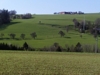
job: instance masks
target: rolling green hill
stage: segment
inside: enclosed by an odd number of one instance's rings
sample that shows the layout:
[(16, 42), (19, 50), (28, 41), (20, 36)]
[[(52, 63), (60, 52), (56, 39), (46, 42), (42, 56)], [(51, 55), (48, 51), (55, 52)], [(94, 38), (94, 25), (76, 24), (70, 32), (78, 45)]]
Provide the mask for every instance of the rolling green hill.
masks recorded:
[[(24, 42), (27, 42), (31, 47), (40, 48), (46, 46), (51, 46), (53, 43), (58, 42), (61, 46), (65, 47), (65, 44), (72, 45), (72, 44), (74, 45), (78, 42), (82, 43), (83, 44), (95, 44), (95, 40), (93, 36), (94, 35), (87, 34), (83, 34), (83, 38), (80, 38), (80, 33), (77, 33), (79, 32), (73, 30), (69, 30), (68, 34), (64, 28), (68, 25), (73, 26), (73, 24), (72, 19), (75, 18), (79, 20), (83, 20), (84, 16), (85, 15), (33, 15), (34, 18), (30, 19), (19, 19), (13, 20), (11, 24), (3, 26), (4, 27), (0, 27), (0, 33), (4, 33), (5, 35), (3, 39), (0, 39), (0, 42), (10, 43), (20, 46), (22, 46)], [(100, 14), (85, 14), (86, 21), (87, 20), (94, 22), (96, 18), (99, 18), (100, 16)], [(66, 34), (64, 38), (61, 38), (59, 34), (57, 33), (61, 30), (63, 30)], [(33, 32), (36, 32), (37, 34), (37, 38), (35, 40), (29, 35)], [(11, 38), (7, 35), (11, 33), (15, 33), (16, 35), (16, 39), (9, 39)], [(26, 36), (25, 40), (23, 40), (20, 38), (20, 34), (25, 32)], [(42, 25), (37, 22), (41, 21), (43, 23)]]

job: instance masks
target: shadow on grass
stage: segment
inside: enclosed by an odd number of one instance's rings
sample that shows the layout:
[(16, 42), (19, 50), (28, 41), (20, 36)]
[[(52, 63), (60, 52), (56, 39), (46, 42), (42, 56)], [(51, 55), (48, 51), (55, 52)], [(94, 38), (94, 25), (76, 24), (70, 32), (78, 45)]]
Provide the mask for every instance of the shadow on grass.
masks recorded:
[(9, 38), (0, 38), (0, 40), (18, 40), (16, 41), (25, 40), (45, 40), (41, 38), (35, 38), (37, 39), (31, 38), (23, 38), (25, 39), (19, 38), (13, 38), (15, 39)]
[(31, 38), (23, 38), (25, 39), (19, 38), (15, 38), (12, 40), (18, 40), (16, 41), (25, 40), (31, 40)]
[(39, 38), (34, 39), (37, 40), (43, 40), (45, 39)]
[(70, 33), (68, 34), (78, 35), (80, 34), (74, 33)]
[(57, 24), (53, 24), (43, 23), (39, 24), (42, 25), (47, 25), (53, 27), (59, 28), (63, 28), (65, 27)]
[(3, 30), (7, 28), (8, 26), (13, 25), (20, 23), (22, 22), (10, 22), (12, 23), (2, 25), (0, 26), (0, 30)]
[(0, 40), (23, 40), (19, 38), (13, 38), (15, 39), (9, 38), (0, 38)]
[(49, 25), (53, 27), (54, 26), (59, 26), (61, 25), (55, 24), (51, 24), (45, 23), (41, 23), (41, 25)]
[(72, 19), (43, 19), (46, 20), (61, 20), (62, 21), (63, 20), (68, 21), (68, 20), (72, 21)]
[(0, 40), (10, 40), (10, 38), (0, 38)]
[(34, 19), (36, 17), (33, 17), (29, 18), (24, 18), (21, 20), (27, 20)]
[(73, 29), (74, 29), (74, 25), (67, 25), (64, 26), (56, 24), (52, 24), (44, 23), (39, 24), (42, 25), (47, 25), (53, 27), (59, 28), (66, 29), (67, 26), (68, 26), (70, 30)]
[(71, 39), (71, 37), (63, 37), (66, 38)]

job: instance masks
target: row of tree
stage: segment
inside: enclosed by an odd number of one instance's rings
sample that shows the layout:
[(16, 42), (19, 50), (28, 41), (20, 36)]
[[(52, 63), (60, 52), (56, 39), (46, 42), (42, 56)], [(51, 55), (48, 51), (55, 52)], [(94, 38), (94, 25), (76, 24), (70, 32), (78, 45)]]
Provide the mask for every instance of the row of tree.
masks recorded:
[(33, 51), (35, 49), (30, 47), (29, 46), (26, 42), (25, 42), (22, 47), (19, 47), (15, 45), (11, 44), (4, 43), (0, 43), (0, 50), (18, 50), (22, 51), (26, 50)]
[[(30, 34), (33, 39), (34, 37), (34, 40), (37, 36), (36, 32), (34, 32)], [(11, 34), (7, 34), (13, 39), (15, 39), (16, 35), (17, 34), (12, 33)], [(59, 31), (58, 35), (59, 33), (61, 37), (64, 37), (65, 35), (66, 34), (62, 31)], [(22, 33), (20, 36), (22, 39), (25, 39), (25, 34)], [(3, 38), (4, 36), (3, 32), (2, 34), (1, 32), (0, 37)]]
[(85, 30), (89, 30), (90, 33), (93, 34), (96, 32), (98, 33), (96, 34), (100, 34), (100, 18), (97, 18), (94, 22), (88, 21), (78, 21), (77, 19), (73, 19), (73, 22), (76, 30), (77, 27), (81, 33), (85, 32)]
[[(27, 51), (45, 51), (58, 52), (93, 52), (91, 53), (95, 52), (95, 46), (89, 45), (82, 45), (78, 42), (75, 46), (73, 45), (71, 46), (65, 45), (66, 48), (62, 48), (59, 44), (60, 43), (54, 43), (52, 46), (48, 47), (45, 46), (44, 48), (33, 48), (28, 45), (27, 42), (25, 42), (22, 47), (19, 47), (15, 45), (11, 44), (4, 43), (0, 43), (0, 50), (14, 50)], [(98, 50), (100, 50), (98, 47), (97, 53), (99, 53), (100, 51)]]
[(22, 14), (18, 15), (17, 13), (17, 15), (13, 15), (12, 18), (13, 19), (28, 19), (32, 18), (32, 14), (30, 13), (25, 13), (27, 14)]
[[(34, 37), (34, 40), (37, 36), (36, 32), (34, 32), (30, 34), (33, 39)], [(15, 39), (16, 35), (17, 34), (12, 33), (11, 34), (7, 34), (13, 39)], [(22, 33), (20, 36), (22, 39), (25, 39), (25, 34)], [(4, 36), (3, 32), (2, 34), (1, 32), (0, 37), (3, 38)]]

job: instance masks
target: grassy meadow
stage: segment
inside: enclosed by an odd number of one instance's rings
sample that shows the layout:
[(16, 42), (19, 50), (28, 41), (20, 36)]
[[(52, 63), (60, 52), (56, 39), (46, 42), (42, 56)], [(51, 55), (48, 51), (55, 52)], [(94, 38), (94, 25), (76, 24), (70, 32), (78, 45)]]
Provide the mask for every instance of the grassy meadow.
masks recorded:
[[(0, 75), (100, 75), (100, 54), (90, 53), (78, 53), (60, 52), (62, 53), (56, 52), (45, 52), (19, 51), (2, 51), (1, 49), (0, 54)], [(83, 44), (95, 44), (95, 40), (92, 34), (83, 34), (83, 38), (80, 37), (80, 33), (79, 32), (72, 29), (73, 28), (73, 24), (72, 19), (75, 18), (81, 21), (82, 20), (83, 20), (84, 15), (33, 15), (34, 18), (30, 19), (16, 19), (12, 21), (9, 25), (4, 25), (1, 27), (0, 28), (0, 33), (4, 33), (5, 36), (2, 38), (0, 38), (0, 43), (6, 43), (10, 44), (11, 43), (18, 46), (22, 46), (24, 42), (27, 42), (31, 47), (40, 48), (46, 46), (50, 46), (54, 43), (56, 42), (60, 44), (63, 47), (65, 47), (65, 44), (72, 45), (76, 45), (77, 42), (79, 42)], [(89, 20), (93, 22), (95, 21), (95, 19), (100, 17), (100, 14), (85, 14), (86, 20)], [(61, 30), (63, 30), (66, 34), (65, 36), (61, 38), (59, 34), (57, 33)], [(16, 38), (14, 39), (9, 39), (11, 38), (7, 35), (11, 33), (15, 33), (16, 34)], [(30, 35), (32, 32), (36, 32), (37, 34), (37, 38), (34, 40)], [(71, 26), (71, 30), (67, 33), (65, 29), (65, 25), (66, 26), (69, 25)], [(22, 33), (26, 34), (26, 36), (24, 40), (20, 38), (20, 34)], [(37, 23), (41, 20), (42, 24)], [(98, 45), (100, 45), (100, 40), (98, 41)]]
[(0, 51), (0, 75), (100, 75), (100, 54), (84, 53), (67, 53), (63, 52), (65, 53), (49, 52), (35, 52), (23, 51), (25, 52), (17, 51)]
[[(5, 35), (2, 40), (1, 38), (0, 41), (1, 43), (4, 42), (9, 44), (10, 43), (20, 46), (22, 46), (24, 42), (27, 42), (31, 47), (40, 48), (46, 46), (50, 46), (54, 43), (56, 42), (60, 44), (63, 47), (65, 47), (65, 44), (71, 45), (75, 45), (78, 41), (79, 42), (83, 44), (95, 44), (95, 40), (93, 36), (94, 35), (87, 34), (83, 34), (83, 38), (80, 38), (80, 33), (77, 31), (71, 29), (68, 33), (66, 32), (65, 27), (65, 26), (70, 25), (72, 28), (74, 24), (73, 25), (72, 19), (75, 18), (81, 21), (82, 20), (83, 20), (84, 15), (33, 15), (33, 18), (31, 19), (16, 19), (12, 21), (13, 22), (8, 25), (6, 25), (2, 27), (0, 27), (0, 33), (4, 33)], [(99, 18), (100, 16), (100, 14), (85, 14), (86, 20), (88, 20), (92, 22), (94, 22), (96, 18)], [(61, 30), (63, 30), (66, 34), (64, 38), (61, 38), (59, 34), (57, 33)], [(36, 32), (37, 33), (37, 37), (35, 41), (30, 35), (32, 32)], [(11, 38), (7, 35), (11, 33), (15, 33), (16, 35), (16, 39), (9, 39)], [(25, 40), (23, 40), (20, 38), (20, 34), (22, 33), (26, 34)], [(37, 22), (41, 21), (43, 23), (42, 25)]]

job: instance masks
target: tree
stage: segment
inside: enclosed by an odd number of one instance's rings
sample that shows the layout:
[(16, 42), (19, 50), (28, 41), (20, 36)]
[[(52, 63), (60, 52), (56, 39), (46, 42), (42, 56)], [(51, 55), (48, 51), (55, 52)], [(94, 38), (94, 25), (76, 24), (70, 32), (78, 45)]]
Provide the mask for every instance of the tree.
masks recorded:
[(58, 35), (59, 34), (62, 36), (60, 37), (64, 37), (65, 33), (63, 31), (59, 31)]
[(4, 10), (4, 8), (0, 14), (0, 16), (2, 24), (5, 24), (10, 23), (11, 19), (10, 21), (10, 16), (8, 10)]
[(61, 52), (62, 50), (60, 46), (59, 47), (59, 43), (55, 43), (52, 45), (56, 48), (54, 49), (58, 52)]
[(58, 52), (62, 52), (62, 50), (60, 46), (58, 46), (56, 50)]
[(66, 29), (67, 33), (69, 30), (69, 26), (67, 26)]
[(0, 12), (0, 25), (2, 25), (2, 17)]
[(95, 21), (95, 25), (98, 25), (96, 26), (100, 25), (100, 18), (97, 18)]
[(32, 15), (30, 13), (26, 13), (28, 14), (21, 15), (22, 19), (28, 19), (32, 18)]
[(98, 37), (97, 30), (95, 30), (94, 37), (96, 40), (95, 51), (96, 54), (98, 51)]
[(59, 45), (59, 43), (54, 43), (53, 45), (54, 47), (58, 47)]
[(75, 27), (76, 28), (80, 26), (80, 24), (77, 19), (73, 19), (73, 20)]
[(97, 30), (95, 30), (94, 35), (95, 40), (96, 39), (98, 35), (97, 32)]
[(77, 46), (74, 48), (75, 52), (82, 52), (82, 46), (79, 42), (75, 45)]
[(9, 10), (9, 13), (12, 17), (12, 15), (16, 15), (17, 12), (15, 10), (11, 10), (10, 12)]
[(89, 30), (91, 27), (92, 26), (91, 21), (85, 21), (85, 27), (84, 25), (85, 30)]
[(36, 32), (34, 32), (30, 34), (33, 39), (34, 37), (34, 40), (37, 36)]
[(3, 38), (4, 34), (2, 33), (1, 32), (0, 37)]
[(28, 44), (26, 42), (23, 44), (23, 48), (27, 50), (28, 48)]
[(25, 34), (21, 34), (20, 36), (23, 40), (25, 38)]
[(9, 34), (9, 35), (13, 40), (15, 38), (16, 34), (11, 34), (13, 33)]
[(9, 10), (9, 14), (11, 19), (15, 19), (15, 16), (17, 12), (15, 10), (11, 10), (10, 12)]

